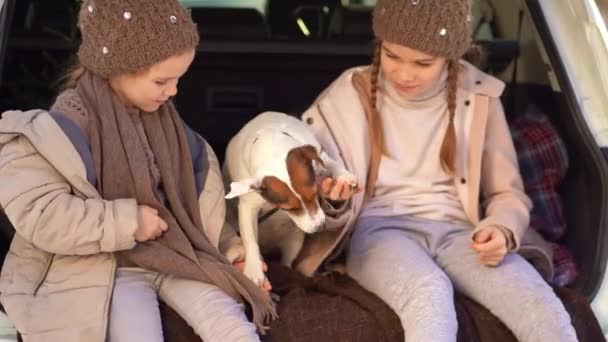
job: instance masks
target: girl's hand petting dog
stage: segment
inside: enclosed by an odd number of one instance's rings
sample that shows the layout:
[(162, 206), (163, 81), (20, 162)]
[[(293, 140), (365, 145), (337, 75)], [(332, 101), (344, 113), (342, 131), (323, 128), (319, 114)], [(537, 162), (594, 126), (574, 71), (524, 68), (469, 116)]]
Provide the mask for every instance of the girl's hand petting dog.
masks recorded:
[[(233, 266), (237, 269), (242, 272), (244, 272), (245, 266), (245, 261), (244, 259), (242, 260), (237, 260), (233, 262)], [(265, 277), (264, 282), (262, 286), (265, 291), (269, 293), (272, 289), (272, 287), (267, 277)], [(267, 264), (263, 261), (263, 272), (267, 272), (268, 268)]]
[(169, 228), (166, 222), (160, 218), (157, 210), (151, 207), (144, 205), (138, 205), (138, 228), (134, 234), (135, 240), (139, 242), (143, 242), (157, 239)]
[(497, 266), (501, 263), (508, 251), (507, 244), (507, 237), (503, 230), (495, 226), (489, 226), (483, 228), (473, 236), (473, 241), (470, 246), (478, 253), (479, 259), (482, 263), (488, 266)]

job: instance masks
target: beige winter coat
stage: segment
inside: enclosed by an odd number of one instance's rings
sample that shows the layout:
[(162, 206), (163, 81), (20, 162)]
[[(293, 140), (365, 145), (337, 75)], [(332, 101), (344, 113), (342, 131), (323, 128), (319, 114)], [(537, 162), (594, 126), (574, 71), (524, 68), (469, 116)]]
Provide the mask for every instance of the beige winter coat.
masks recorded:
[[(531, 202), (524, 192), (513, 143), (499, 98), (504, 88), (503, 82), (480, 71), (468, 63), (461, 61), (462, 69), (458, 86), (458, 98), (470, 100), (469, 105), (457, 104), (455, 127), (465, 133), (457, 136), (457, 165), (455, 185), (466, 214), (476, 231), (486, 226), (495, 224), (505, 227), (513, 233), (516, 247), (522, 255), (532, 259), (546, 279), (552, 278), (551, 250), (538, 234), (528, 228)], [(301, 117), (308, 124), (328, 154), (341, 162), (358, 177), (360, 187), (364, 189), (370, 158), (370, 144), (365, 113), (360, 98), (366, 94), (353, 85), (353, 76), (369, 67), (360, 67), (347, 70), (324, 91), (315, 102)], [(331, 226), (340, 228), (307, 237), (305, 245), (296, 262), (296, 268), (306, 275), (314, 273), (324, 261), (330, 261), (343, 250), (363, 205), (363, 191), (354, 197), (349, 210), (334, 221)]]
[[(11, 320), (26, 341), (105, 341), (109, 308), (116, 265), (114, 251), (132, 248), (136, 242), (133, 235), (137, 227), (137, 204), (134, 199), (105, 201), (88, 181), (85, 164), (75, 146), (51, 115), (44, 111), (5, 112), (0, 123), (0, 204), (17, 230), (0, 275), (0, 300)], [(199, 201), (203, 225), (210, 240), (216, 246), (231, 244), (234, 235), (220, 236), (225, 217), (224, 191), (217, 160), (209, 147), (201, 140), (201, 146), (207, 146), (210, 168)]]

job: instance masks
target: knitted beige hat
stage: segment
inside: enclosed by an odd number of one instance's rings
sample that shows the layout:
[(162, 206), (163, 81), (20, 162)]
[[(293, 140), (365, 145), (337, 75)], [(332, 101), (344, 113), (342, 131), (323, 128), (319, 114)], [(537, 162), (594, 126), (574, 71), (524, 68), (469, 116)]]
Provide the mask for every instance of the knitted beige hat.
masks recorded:
[(435, 56), (445, 57), (449, 59), (459, 59), (465, 54), (471, 45), (471, 9), (470, 0), (378, 0), (374, 11), (373, 22), (373, 28), (377, 38), (408, 47)]
[(78, 25), (82, 34), (82, 41), (78, 54), (81, 64), (95, 73), (103, 77), (108, 77), (142, 70), (190, 48), (194, 48), (198, 45), (199, 39), (197, 29), (188, 12), (177, 0), (84, 0), (80, 12)]

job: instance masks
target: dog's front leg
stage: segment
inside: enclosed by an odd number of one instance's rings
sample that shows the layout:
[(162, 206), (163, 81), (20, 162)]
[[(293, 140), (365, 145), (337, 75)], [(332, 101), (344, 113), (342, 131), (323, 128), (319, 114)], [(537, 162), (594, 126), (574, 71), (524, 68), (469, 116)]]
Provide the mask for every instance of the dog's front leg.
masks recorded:
[(260, 286), (263, 285), (265, 278), (263, 267), (263, 262), (258, 243), (258, 228), (257, 215), (259, 211), (259, 208), (255, 208), (245, 203), (240, 202), (238, 207), (239, 227), (241, 237), (245, 250), (245, 265), (244, 274), (255, 283)]

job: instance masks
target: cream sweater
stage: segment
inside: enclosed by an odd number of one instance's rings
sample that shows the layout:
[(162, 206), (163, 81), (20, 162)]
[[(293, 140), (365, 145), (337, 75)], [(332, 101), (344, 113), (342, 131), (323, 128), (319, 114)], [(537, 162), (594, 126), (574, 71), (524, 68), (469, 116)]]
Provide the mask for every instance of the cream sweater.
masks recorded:
[(445, 90), (446, 71), (437, 84), (410, 100), (403, 99), (389, 82), (380, 77), (378, 102), (389, 156), (382, 156), (378, 178), (374, 194), (362, 212), (361, 216), (377, 216), (406, 215), (433, 220), (469, 222), (460, 200), (459, 200), (453, 177), (441, 169), (439, 154), (448, 123), (448, 115)]

